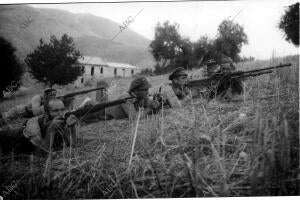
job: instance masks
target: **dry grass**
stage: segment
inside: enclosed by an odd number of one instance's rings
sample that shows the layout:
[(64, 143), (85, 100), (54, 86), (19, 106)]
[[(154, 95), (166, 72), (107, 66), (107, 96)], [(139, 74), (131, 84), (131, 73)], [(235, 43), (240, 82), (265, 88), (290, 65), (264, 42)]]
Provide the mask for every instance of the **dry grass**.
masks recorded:
[[(0, 181), (3, 188), (9, 185), (14, 181), (20, 180), (17, 187), (9, 195), (13, 198), (53, 198), (57, 197), (66, 198), (140, 198), (185, 197), (240, 196), (289, 195), (299, 195), (299, 103), (298, 56), (281, 59), (270, 59), (269, 65), (292, 61), (293, 67), (289, 69), (279, 70), (273, 73), (249, 79), (245, 83), (245, 101), (233, 103), (220, 103), (213, 100), (209, 102), (203, 99), (196, 99), (189, 105), (179, 110), (164, 110), (157, 115), (136, 121), (120, 120), (104, 121), (80, 127), (80, 143), (76, 149), (66, 149), (46, 157), (10, 155), (2, 158), (0, 173), (4, 180)], [(111, 98), (126, 90), (131, 79), (117, 81), (118, 86), (111, 90)], [(159, 77), (151, 77), (151, 83), (155, 86), (163, 82), (164, 76)], [(254, 65), (260, 67), (260, 62)]]

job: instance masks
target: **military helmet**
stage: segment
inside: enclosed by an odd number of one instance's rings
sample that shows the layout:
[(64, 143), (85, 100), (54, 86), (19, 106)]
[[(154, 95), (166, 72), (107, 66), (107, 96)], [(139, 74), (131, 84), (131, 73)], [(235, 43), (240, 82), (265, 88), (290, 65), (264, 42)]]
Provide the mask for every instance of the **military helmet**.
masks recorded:
[(138, 77), (134, 79), (131, 83), (129, 88), (129, 92), (132, 92), (134, 90), (147, 89), (151, 88), (151, 85), (148, 80), (144, 77)]

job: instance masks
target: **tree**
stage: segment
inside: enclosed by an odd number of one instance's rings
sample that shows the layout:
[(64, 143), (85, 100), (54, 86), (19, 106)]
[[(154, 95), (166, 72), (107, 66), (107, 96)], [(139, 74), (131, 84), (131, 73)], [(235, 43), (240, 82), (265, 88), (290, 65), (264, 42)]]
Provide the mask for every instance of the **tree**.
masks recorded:
[(195, 62), (194, 55), (194, 46), (192, 42), (187, 38), (180, 39), (179, 50), (175, 57), (175, 66), (178, 67), (180, 66), (186, 69), (190, 69), (195, 65), (194, 60)]
[(151, 52), (153, 55), (156, 62), (156, 68), (158, 69), (162, 69), (167, 67), (168, 66), (173, 66), (175, 63), (175, 57), (179, 54), (181, 50), (180, 45), (181, 47), (181, 37), (178, 32), (179, 26), (178, 24), (169, 24), (169, 21), (166, 21), (162, 26), (159, 22), (156, 26), (155, 29), (155, 36), (154, 40), (150, 43)]
[[(230, 20), (226, 20), (222, 21), (218, 28), (218, 33), (217, 37), (215, 41), (215, 48), (219, 55), (223, 55), (230, 57), (235, 61), (239, 59), (239, 58), (238, 54), (241, 52), (241, 48), (243, 44), (248, 44), (248, 41), (247, 36), (244, 31), (243, 27), (236, 23)], [(215, 59), (220, 59), (220, 56), (217, 56), (219, 57)]]
[(77, 77), (83, 74), (83, 69), (76, 64), (78, 64), (78, 60), (81, 56), (80, 52), (75, 49), (75, 44), (73, 43), (73, 39), (66, 34), (65, 33), (59, 41), (53, 34), (50, 38), (50, 44), (45, 43), (41, 38), (40, 43), (38, 47), (31, 53), (26, 57), (25, 62), (29, 67), (31, 73), (38, 81), (43, 83), (52, 87), (54, 84), (63, 85), (73, 82), (77, 79)]
[(208, 60), (216, 57), (216, 52), (214, 40), (209, 39), (208, 36), (202, 36), (194, 45), (194, 52), (195, 58), (197, 62), (196, 66), (201, 66), (202, 64), (207, 62)]
[(1, 37), (0, 38), (0, 55), (1, 63), (0, 84), (0, 98), (4, 97), (3, 96), (3, 92), (11, 92), (16, 90), (19, 88), (20, 84), (19, 82), (22, 76), (24, 71), (22, 66), (17, 58), (14, 53), (16, 49), (14, 48), (10, 42)]
[(289, 6), (285, 11), (285, 13), (281, 18), (279, 25), (279, 29), (281, 29), (285, 34), (285, 39), (288, 41), (293, 43), (294, 45), (299, 46), (299, 2)]

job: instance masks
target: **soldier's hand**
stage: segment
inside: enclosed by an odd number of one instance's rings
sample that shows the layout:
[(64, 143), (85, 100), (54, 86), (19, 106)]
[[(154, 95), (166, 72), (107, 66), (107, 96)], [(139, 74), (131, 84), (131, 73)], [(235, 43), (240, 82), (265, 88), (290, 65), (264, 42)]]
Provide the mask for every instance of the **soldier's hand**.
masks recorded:
[(55, 128), (60, 127), (63, 123), (64, 125), (64, 119), (60, 116), (56, 116), (58, 117), (53, 118), (51, 122), (49, 127)]
[(53, 124), (59, 124), (64, 122), (63, 118), (60, 116), (58, 116), (54, 118), (53, 119), (51, 122)]
[(74, 115), (70, 115), (66, 120), (67, 127), (68, 126), (72, 126), (76, 124), (78, 120), (76, 116)]

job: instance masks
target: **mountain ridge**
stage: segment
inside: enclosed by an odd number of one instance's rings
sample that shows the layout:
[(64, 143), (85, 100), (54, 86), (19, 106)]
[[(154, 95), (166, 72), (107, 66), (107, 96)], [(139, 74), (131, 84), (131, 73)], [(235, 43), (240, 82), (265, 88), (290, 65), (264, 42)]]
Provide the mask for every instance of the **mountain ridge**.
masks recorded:
[(87, 13), (72, 13), (64, 10), (45, 8), (35, 8), (30, 6), (18, 5), (0, 5), (0, 35), (13, 43), (17, 50), (16, 55), (23, 61), (27, 54), (33, 51), (38, 44), (41, 38), (46, 42), (50, 41), (50, 36), (55, 35), (58, 39), (65, 33), (72, 37), (78, 50), (84, 55), (89, 56), (99, 56), (109, 61), (124, 62), (135, 65), (141, 68), (153, 67), (154, 60), (149, 50), (150, 41), (146, 38), (140, 35), (129, 28), (123, 31), (113, 40), (111, 39), (120, 32), (119, 24), (109, 19), (97, 16)]

